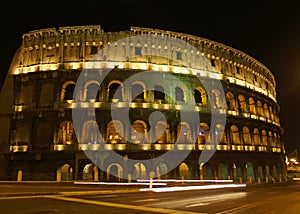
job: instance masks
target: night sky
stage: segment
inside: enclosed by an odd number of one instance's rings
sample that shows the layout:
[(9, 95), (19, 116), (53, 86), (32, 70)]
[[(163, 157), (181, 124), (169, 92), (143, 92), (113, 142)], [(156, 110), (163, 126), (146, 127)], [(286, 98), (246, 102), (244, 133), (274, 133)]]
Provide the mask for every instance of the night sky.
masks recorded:
[(295, 1), (282, 1), (277, 3), (273, 1), (240, 1), (236, 3), (231, 1), (194, 1), (186, 0), (179, 3), (175, 1), (141, 0), (86, 0), (81, 2), (67, 0), (69, 1), (42, 1), (31, 3), (26, 3), (11, 1), (1, 6), (0, 20), (1, 24), (0, 63), (0, 83), (3, 82), (15, 50), (21, 45), (22, 34), (32, 30), (44, 28), (83, 25), (100, 25), (106, 31), (114, 31), (127, 30), (132, 26), (156, 28), (195, 35), (216, 41), (240, 50), (255, 58), (269, 68), (275, 76), (277, 83), (277, 99), (281, 108), (280, 119), (285, 132), (284, 139), (288, 154), (296, 148), (300, 148), (299, 136), (300, 120), (300, 22), (300, 4)]

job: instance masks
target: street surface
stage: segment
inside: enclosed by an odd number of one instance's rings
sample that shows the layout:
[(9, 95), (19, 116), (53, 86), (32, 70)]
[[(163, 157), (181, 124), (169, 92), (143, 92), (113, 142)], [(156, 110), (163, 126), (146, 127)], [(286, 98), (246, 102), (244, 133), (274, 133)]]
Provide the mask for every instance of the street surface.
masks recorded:
[[(125, 185), (86, 184), (62, 183), (22, 182), (20, 183), (0, 182), (0, 214), (63, 214), (67, 213), (78, 214), (99, 214), (97, 213), (128, 214), (166, 213), (191, 214), (201, 213), (212, 214), (231, 214), (235, 213), (256, 214), (296, 214), (300, 213), (300, 182), (294, 182), (271, 184), (248, 185), (233, 187), (225, 187), (214, 189), (210, 189), (214, 184), (217, 188), (219, 184), (212, 183), (210, 184), (169, 184), (166, 186), (159, 186), (139, 185), (130, 186)], [(187, 188), (192, 185), (196, 190), (180, 190), (181, 187)], [(203, 189), (196, 189), (199, 187), (206, 187)]]

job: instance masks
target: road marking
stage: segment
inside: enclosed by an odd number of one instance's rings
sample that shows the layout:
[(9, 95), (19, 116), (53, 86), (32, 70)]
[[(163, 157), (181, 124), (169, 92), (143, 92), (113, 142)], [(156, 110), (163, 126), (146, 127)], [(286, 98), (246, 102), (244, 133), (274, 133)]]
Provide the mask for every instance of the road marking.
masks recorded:
[(131, 193), (140, 192), (139, 189), (134, 189), (132, 190), (107, 190), (91, 191), (72, 191), (58, 192), (58, 194), (67, 196), (78, 195), (87, 195), (104, 194), (112, 194), (127, 193)]
[(157, 201), (160, 199), (156, 199), (148, 198), (150, 199), (145, 199), (133, 201), (136, 202), (148, 202)]
[(0, 197), (0, 200), (17, 199), (26, 199), (33, 198), (37, 198), (42, 197), (37, 195), (35, 196), (8, 196)]
[(40, 196), (42, 197), (52, 199), (62, 200), (67, 201), (83, 203), (88, 204), (98, 205), (102, 206), (115, 207), (125, 209), (129, 209), (143, 211), (158, 213), (175, 214), (173, 213), (180, 214), (201, 214), (198, 212), (192, 212), (176, 210), (167, 209), (150, 207), (140, 206), (124, 204), (115, 203), (107, 202), (96, 201), (83, 199), (69, 197), (50, 195), (46, 196)]
[(98, 196), (94, 196), (94, 198), (107, 198), (112, 197), (116, 197), (119, 195), (100, 195)]
[(209, 204), (211, 203), (197, 203), (193, 204), (185, 206), (187, 208), (200, 206), (204, 206)]
[(231, 214), (236, 212), (241, 211), (248, 208), (254, 207), (262, 203), (263, 202), (257, 202), (255, 203), (248, 204), (241, 206), (240, 206), (230, 209), (226, 210), (216, 213), (217, 214), (224, 214), (229, 213)]

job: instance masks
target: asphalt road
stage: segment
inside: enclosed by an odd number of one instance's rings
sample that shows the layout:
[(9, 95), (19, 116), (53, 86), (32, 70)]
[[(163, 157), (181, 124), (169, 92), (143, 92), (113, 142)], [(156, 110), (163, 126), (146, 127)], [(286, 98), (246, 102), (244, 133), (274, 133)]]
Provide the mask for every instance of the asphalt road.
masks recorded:
[[(183, 214), (202, 213), (213, 214), (254, 213), (260, 214), (264, 213), (271, 214), (296, 214), (300, 213), (300, 183), (294, 182), (289, 183), (252, 185), (240, 186), (236, 188), (227, 187), (216, 189), (207, 189), (185, 190), (179, 189), (183, 187), (186, 188), (190, 186), (199, 187), (207, 187), (203, 185), (191, 184), (166, 186), (162, 187), (154, 186), (149, 190), (149, 186), (140, 186), (86, 185), (75, 185), (71, 183), (66, 184), (44, 183), (0, 183), (0, 214), (63, 214), (67, 213), (76, 214), (120, 213), (124, 214), (131, 213), (137, 214), (158, 213), (174, 213)], [(216, 184), (209, 184), (212, 188)]]

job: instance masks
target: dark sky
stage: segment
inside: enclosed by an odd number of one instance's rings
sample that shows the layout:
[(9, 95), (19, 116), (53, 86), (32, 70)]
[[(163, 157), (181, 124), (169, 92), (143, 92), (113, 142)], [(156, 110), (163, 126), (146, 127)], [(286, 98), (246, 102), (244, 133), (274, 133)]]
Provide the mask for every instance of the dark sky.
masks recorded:
[(281, 110), (280, 118), (282, 126), (285, 130), (284, 140), (286, 144), (288, 153), (300, 147), (299, 135), (300, 119), (300, 12), (300, 4), (296, 1), (244, 1), (204, 1), (200, 0), (194, 1), (187, 0), (179, 2), (175, 1), (149, 0), (143, 1), (131, 0), (112, 0), (54, 1), (42, 1), (31, 3), (25, 3), (12, 1), (2, 5), (0, 16), (1, 23), (0, 64), (0, 82), (4, 79), (14, 52), (21, 43), (23, 33), (42, 28), (78, 25), (101, 25), (105, 31), (113, 31), (128, 30), (131, 26), (150, 27), (190, 34), (213, 40), (238, 49), (252, 56), (268, 67), (273, 73), (277, 82), (277, 97)]

